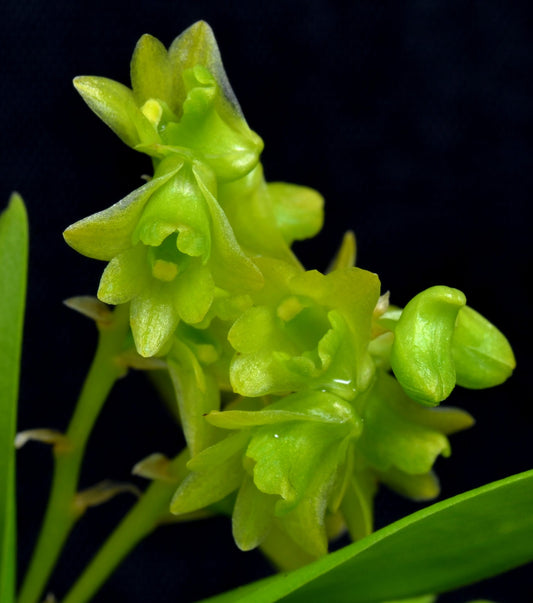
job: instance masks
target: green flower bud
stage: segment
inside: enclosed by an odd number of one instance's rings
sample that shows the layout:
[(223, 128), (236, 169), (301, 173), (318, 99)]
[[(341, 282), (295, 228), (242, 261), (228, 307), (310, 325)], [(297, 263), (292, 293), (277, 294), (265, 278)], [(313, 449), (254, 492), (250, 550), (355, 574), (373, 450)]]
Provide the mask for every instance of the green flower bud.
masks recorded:
[(413, 298), (404, 309), (394, 331), (395, 335), (391, 353), (391, 365), (396, 377), (409, 396), (422, 404), (435, 406), (448, 397), (456, 384), (456, 376), (452, 353), (452, 339), (459, 310), (467, 303), (463, 293), (458, 290), (443, 286), (435, 286), (424, 291)]
[(404, 310), (391, 309), (378, 319), (380, 325), (395, 332), (390, 359), (393, 371), (401, 385), (412, 398), (423, 404), (434, 405), (445, 399), (456, 385), (477, 389), (494, 386), (503, 382), (511, 375), (516, 363), (511, 347), (504, 335), (493, 325), (476, 311), (466, 305), (466, 299), (460, 291), (439, 285), (424, 291), (411, 300)]
[(510, 376), (516, 365), (515, 359), (511, 346), (503, 334), (486, 319), (470, 307), (466, 306), (460, 310), (458, 315), (452, 341), (452, 351), (456, 372), (457, 384), (464, 387), (475, 389), (490, 387), (501, 384)]

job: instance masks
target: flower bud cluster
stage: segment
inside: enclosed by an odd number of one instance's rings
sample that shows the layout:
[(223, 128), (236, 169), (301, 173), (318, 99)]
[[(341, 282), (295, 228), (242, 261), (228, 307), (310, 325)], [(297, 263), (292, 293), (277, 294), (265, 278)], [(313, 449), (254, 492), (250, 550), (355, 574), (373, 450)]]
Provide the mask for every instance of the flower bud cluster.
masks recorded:
[(201, 21), (180, 35), (167, 51), (157, 39), (143, 35), (135, 50), (131, 66), (132, 89), (102, 77), (77, 77), (74, 83), (88, 105), (128, 146), (153, 158), (154, 174), (148, 182), (111, 207), (71, 225), (64, 233), (68, 243), (84, 255), (107, 262), (97, 293), (108, 304), (129, 304), (131, 329), (137, 352), (144, 357), (163, 357), (174, 387), (183, 429), (191, 455), (188, 474), (173, 497), (171, 512), (182, 514), (213, 505), (232, 511), (234, 539), (243, 551), (259, 546), (281, 567), (296, 567), (327, 552), (328, 540), (346, 526), (355, 540), (372, 531), (372, 500), (379, 481), (412, 498), (424, 500), (438, 495), (438, 483), (431, 469), (436, 458), (451, 453), (447, 435), (473, 424), (470, 416), (461, 410), (427, 408), (445, 399), (456, 384), (481, 388), (504, 381), (515, 365), (511, 349), (499, 331), (465, 304), (463, 293), (442, 286), (418, 295), (403, 311), (388, 306), (388, 296), (380, 296), (380, 281), (374, 273), (354, 267), (354, 239), (348, 234), (328, 274), (304, 269), (290, 248), (293, 241), (311, 237), (320, 230), (323, 218), (322, 197), (304, 186), (266, 182), (259, 159), (263, 142), (248, 126), (227, 79), (211, 29)]

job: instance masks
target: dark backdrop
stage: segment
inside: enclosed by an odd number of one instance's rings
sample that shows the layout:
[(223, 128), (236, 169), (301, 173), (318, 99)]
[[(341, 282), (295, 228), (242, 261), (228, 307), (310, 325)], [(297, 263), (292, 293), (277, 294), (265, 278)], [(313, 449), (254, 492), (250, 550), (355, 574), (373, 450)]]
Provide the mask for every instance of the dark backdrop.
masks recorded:
[[(416, 0), (406, 2), (305, 0), (290, 2), (251, 2), (83, 0), (38, 1), (4, 0), (0, 12), (1, 93), (0, 198), (6, 201), (12, 188), (22, 192), (29, 210), (32, 246), (19, 427), (65, 427), (96, 342), (93, 325), (60, 304), (67, 296), (95, 293), (103, 264), (78, 256), (64, 244), (60, 233), (69, 223), (114, 203), (140, 184), (139, 175), (149, 170), (147, 160), (122, 144), (86, 107), (70, 84), (76, 74), (102, 75), (128, 83), (128, 63), (136, 40), (147, 31), (167, 44), (186, 27), (202, 17), (213, 26), (230, 79), (249, 123), (265, 140), (264, 162), (267, 178), (315, 186), (326, 197), (326, 224), (321, 235), (297, 248), (307, 267), (325, 268), (346, 227), (356, 230), (360, 265), (378, 273), (394, 302), (403, 305), (418, 291), (437, 283), (462, 288), (472, 305), (505, 331), (516, 350), (518, 369), (508, 385), (484, 392), (455, 391), (450, 401), (474, 414), (478, 422), (472, 431), (452, 437), (453, 457), (436, 463), (445, 497), (532, 467), (531, 424), (531, 305), (528, 289), (531, 267), (531, 229), (526, 205), (531, 198), (533, 164), (531, 126), (532, 17), (528, 2)], [(148, 601), (155, 603), (194, 600), (264, 575), (269, 569), (258, 553), (240, 553), (232, 544), (228, 520), (216, 520), (199, 524), (166, 527), (142, 544), (98, 595), (97, 602)], [(139, 373), (131, 375), (117, 386), (92, 436), (80, 483), (84, 488), (106, 477), (125, 481), (134, 462), (157, 449), (172, 456), (180, 446), (178, 431)], [(51, 460), (47, 448), (34, 443), (19, 452), (20, 567), (27, 563), (47, 493)], [(60, 597), (96, 545), (132, 503), (126, 495), (90, 511), (76, 529), (50, 588)], [(533, 588), (525, 568), (441, 599), (450, 602), (485, 597), (504, 602), (533, 601)], [(378, 526), (414, 510), (418, 506), (382, 491), (377, 502)]]

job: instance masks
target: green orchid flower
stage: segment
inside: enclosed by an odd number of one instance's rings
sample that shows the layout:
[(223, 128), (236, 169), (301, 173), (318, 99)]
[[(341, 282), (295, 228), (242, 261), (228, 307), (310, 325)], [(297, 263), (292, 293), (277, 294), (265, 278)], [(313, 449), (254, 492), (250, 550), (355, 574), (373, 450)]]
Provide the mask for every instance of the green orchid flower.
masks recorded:
[(379, 296), (379, 280), (375, 274), (356, 268), (338, 270), (326, 275), (313, 271), (304, 271), (279, 261), (263, 258), (257, 262), (265, 276), (266, 286), (253, 296), (256, 305), (243, 313), (229, 330), (228, 339), (237, 352), (230, 368), (230, 379), (235, 391), (245, 396), (257, 396), (313, 389), (324, 389), (349, 400), (368, 387), (374, 369), (368, 350), (373, 312)]
[(208, 507), (232, 513), (233, 537), (243, 551), (260, 546), (279, 568), (293, 569), (327, 553), (329, 540), (347, 529), (355, 541), (373, 530), (373, 502), (379, 483), (415, 500), (430, 500), (440, 491), (433, 467), (438, 456), (450, 456), (449, 435), (473, 424), (471, 415), (455, 408), (435, 408), (457, 384), (475, 389), (502, 383), (514, 370), (514, 356), (506, 339), (493, 325), (466, 305), (464, 293), (449, 287), (432, 287), (413, 298), (403, 310), (389, 305), (389, 293), (380, 296), (380, 281), (375, 273), (355, 267), (356, 242), (349, 231), (326, 274), (304, 268), (291, 250), (292, 243), (316, 235), (323, 223), (323, 199), (315, 190), (292, 184), (266, 181), (259, 159), (263, 141), (249, 128), (225, 74), (212, 30), (200, 21), (177, 38), (168, 49), (148, 34), (139, 39), (131, 63), (131, 89), (109, 79), (91, 76), (76, 78), (75, 86), (91, 109), (129, 146), (152, 157), (154, 177), (119, 202), (66, 228), (64, 236), (68, 244), (84, 255), (107, 262), (98, 291), (99, 300), (129, 310), (132, 337), (138, 354), (130, 366), (167, 368), (166, 385), (174, 393), (187, 447), (188, 473), (174, 494), (170, 510), (179, 516)]
[(160, 163), (153, 179), (110, 208), (80, 221), (66, 229), (64, 237), (70, 245), (84, 255), (109, 262), (102, 277), (97, 297), (110, 304), (131, 303), (131, 325), (138, 352), (143, 356), (151, 356), (159, 352), (175, 330), (180, 320), (193, 324), (200, 323), (206, 316), (215, 298), (234, 293), (240, 296), (262, 285), (263, 279), (257, 267), (241, 250), (225, 215), (215, 198), (216, 180), (211, 170), (203, 163), (189, 161), (173, 156)]
[(292, 241), (314, 235), (321, 228), (323, 217), (323, 199), (309, 188), (281, 183), (266, 184), (258, 161), (263, 142), (248, 127), (226, 77), (212, 30), (201, 21), (180, 35), (167, 51), (160, 42), (150, 36), (143, 36), (135, 49), (131, 66), (132, 90), (105, 78), (83, 77), (75, 79), (75, 85), (89, 106), (130, 146), (152, 156), (155, 170), (153, 179), (110, 208), (73, 224), (64, 233), (66, 241), (82, 254), (109, 262), (101, 280), (98, 295), (102, 301), (112, 304), (131, 303), (131, 324), (138, 352), (145, 357), (165, 351), (179, 322), (205, 326), (215, 317), (234, 321), (251, 303), (248, 293), (262, 287), (263, 277), (251, 258), (269, 254), (300, 268), (300, 264), (289, 248)]
[(188, 462), (191, 472), (178, 489), (171, 504), (171, 511), (179, 515), (215, 503), (233, 492), (237, 492), (233, 513), (233, 533), (238, 546), (245, 551), (262, 544), (274, 525), (283, 530), (287, 536), (309, 555), (315, 558), (327, 553), (327, 537), (325, 519), (327, 507), (337, 510), (340, 503), (339, 489), (343, 488), (346, 460), (351, 443), (359, 437), (363, 425), (352, 406), (337, 396), (327, 392), (306, 392), (288, 396), (258, 411), (240, 410), (213, 411), (206, 417), (209, 424), (236, 432), (199, 453)]
[(242, 398), (223, 411), (213, 410), (206, 417), (208, 424), (235, 432), (200, 452), (187, 463), (191, 472), (178, 489), (171, 504), (172, 513), (182, 514), (211, 505), (237, 492), (233, 507), (233, 535), (242, 550), (249, 550), (265, 543), (277, 563), (281, 563), (269, 546), (269, 538), (279, 539), (281, 531), (308, 560), (326, 554), (328, 545), (328, 525), (333, 519), (342, 526), (346, 525), (354, 541), (369, 534), (373, 527), (373, 499), (379, 482), (414, 500), (428, 500), (438, 495), (439, 485), (432, 468), (437, 457), (451, 454), (447, 435), (471, 426), (474, 422), (468, 413), (454, 408), (427, 409), (409, 399), (395, 378), (379, 370), (370, 389), (350, 403), (332, 393), (321, 391), (299, 392), (270, 403), (265, 399)]
[(74, 84), (91, 109), (128, 145), (152, 156), (156, 170), (160, 160), (172, 155), (185, 153), (189, 158), (206, 163), (220, 180), (229, 181), (243, 177), (256, 166), (263, 144), (261, 140), (248, 126), (227, 79), (212, 30), (205, 22), (198, 22), (185, 31), (173, 42), (168, 51), (158, 40), (148, 35), (142, 36), (135, 49), (131, 64), (132, 89), (104, 77), (82, 76), (75, 79)]
[(439, 455), (446, 457), (450, 455), (450, 445), (446, 436), (472, 426), (474, 421), (471, 416), (463, 410), (450, 407), (432, 408), (425, 408), (408, 397), (399, 383), (390, 375), (380, 370), (371, 389), (355, 401), (355, 406), (364, 423), (364, 430), (358, 442), (358, 450), (370, 467), (378, 472), (380, 479), (401, 493), (418, 500), (425, 500), (438, 495), (438, 484), (431, 472), (434, 462)]

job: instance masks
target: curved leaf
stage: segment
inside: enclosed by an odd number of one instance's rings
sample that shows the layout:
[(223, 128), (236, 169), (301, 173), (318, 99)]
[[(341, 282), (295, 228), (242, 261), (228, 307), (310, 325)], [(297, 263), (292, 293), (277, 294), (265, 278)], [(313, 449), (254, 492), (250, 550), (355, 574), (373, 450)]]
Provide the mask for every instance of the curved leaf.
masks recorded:
[(16, 426), (16, 413), (26, 287), (28, 248), (28, 228), (26, 211), (21, 197), (17, 194), (12, 194), (8, 207), (0, 216), (0, 601), (7, 603), (14, 601), (15, 575), (15, 538), (16, 526), (15, 503), (15, 456), (14, 442)]
[(281, 574), (245, 586), (209, 599), (204, 603), (252, 603), (327, 601), (331, 603), (372, 603), (446, 591), (490, 577), (533, 560), (533, 469), (481, 487), (443, 501), (408, 516), (359, 541), (289, 574)]

